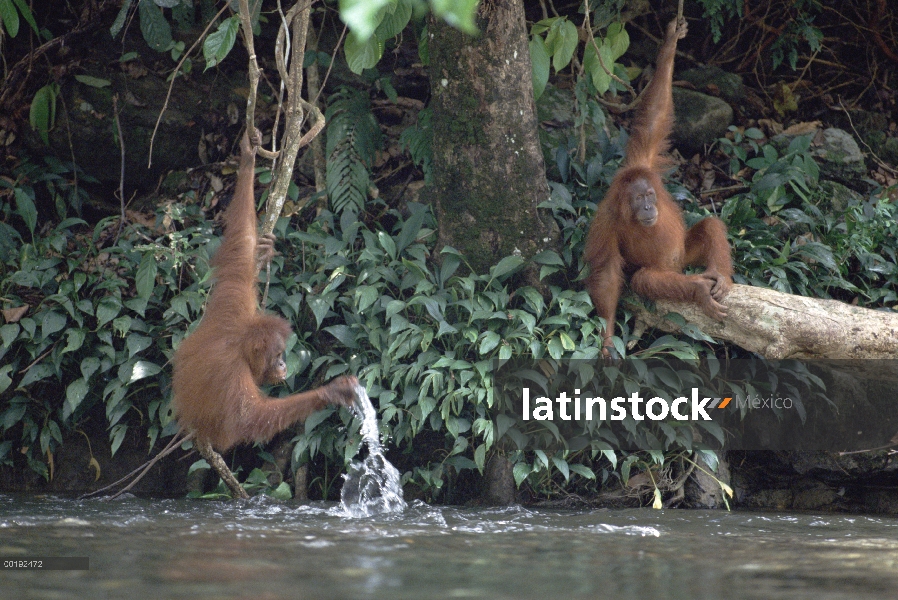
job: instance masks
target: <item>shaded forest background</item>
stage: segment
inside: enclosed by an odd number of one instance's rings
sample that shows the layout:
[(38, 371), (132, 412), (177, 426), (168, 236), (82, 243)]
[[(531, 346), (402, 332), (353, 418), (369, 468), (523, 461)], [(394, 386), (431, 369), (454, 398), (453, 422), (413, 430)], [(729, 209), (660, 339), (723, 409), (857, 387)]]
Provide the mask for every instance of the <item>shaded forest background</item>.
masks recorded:
[[(411, 10), (399, 32), (362, 41), (347, 33), (339, 13), (356, 3), (315, 2), (305, 60), (305, 97), (316, 101), (329, 124), (299, 160), (277, 231), (280, 255), (273, 266), (269, 306), (293, 321), (298, 336), (288, 353), (289, 389), (300, 389), (348, 371), (358, 374), (379, 406), (384, 434), (392, 439), (407, 492), (427, 500), (464, 501), (476, 495), (482, 473), (505, 460), (524, 498), (591, 497), (614, 488), (626, 502), (678, 497), (695, 446), (692, 432), (644, 430), (594, 434), (519, 428), (495, 413), (490, 361), (514, 357), (595, 358), (601, 328), (582, 289), (581, 246), (590, 217), (620, 161), (635, 92), (644, 88), (664, 25), (677, 10), (671, 1), (592, 1), (587, 22), (583, 2), (520, 1), (532, 52), (536, 43), (546, 57), (531, 60), (546, 190), (537, 200), (549, 242), (521, 258), (490, 237), (477, 252), (448, 245), (433, 199), (433, 122), (447, 119), (476, 141), (478, 132), (473, 109), (434, 115), (433, 90), (445, 73), (434, 68), (427, 33), (444, 25), (422, 2), (387, 2)], [(3, 313), (0, 358), (0, 457), (4, 488), (79, 490), (113, 479), (177, 429), (168, 412), (168, 356), (202, 311), (219, 212), (229, 198), (248, 87), (246, 55), (235, 30), (233, 51), (202, 56), (204, 33), (231, 35), (218, 25), (232, 13), (222, 2), (141, 2), (122, 12), (123, 1), (0, 0), (3, 87), (0, 91), (0, 297)], [(686, 133), (675, 140), (671, 188), (691, 220), (719, 213), (729, 225), (739, 282), (890, 311), (898, 301), (894, 200), (898, 199), (898, 9), (886, 0), (798, 2), (706, 0), (684, 3), (690, 36), (680, 43), (675, 72), (676, 87), (723, 101), (732, 117), (702, 144)], [(229, 457), (253, 490), (285, 495), (300, 491), (316, 498), (334, 497), (343, 463), (354, 455), (360, 442), (351, 415), (325, 410), (303, 430)], [(629, 311), (621, 320), (622, 341), (636, 341), (630, 356), (750, 357), (741, 349), (716, 343), (696, 329), (675, 337), (656, 330), (636, 336)], [(256, 122), (268, 134), (277, 118), (276, 3), (263, 1), (255, 44), (263, 72)], [(168, 464), (146, 488), (157, 494), (184, 491), (188, 461)], [(608, 81), (589, 54), (592, 36), (601, 44), (619, 44)], [(833, 128), (855, 143), (856, 159), (820, 155)], [(259, 171), (260, 203), (272, 173)], [(170, 37), (159, 40), (160, 17), (170, 28)], [(203, 494), (201, 475), (193, 474), (192, 490)], [(631, 472), (653, 474), (630, 484)], [(661, 439), (664, 453), (648, 452)]]

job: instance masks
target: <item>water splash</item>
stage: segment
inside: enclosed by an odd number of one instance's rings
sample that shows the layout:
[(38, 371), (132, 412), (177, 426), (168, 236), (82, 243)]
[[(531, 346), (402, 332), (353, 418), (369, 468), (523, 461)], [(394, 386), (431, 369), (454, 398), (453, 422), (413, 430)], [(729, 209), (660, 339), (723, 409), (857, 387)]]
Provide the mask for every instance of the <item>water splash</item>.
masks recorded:
[(350, 464), (341, 493), (341, 501), (344, 511), (354, 517), (367, 517), (378, 514), (400, 512), (406, 508), (398, 471), (384, 456), (379, 437), (376, 412), (365, 389), (358, 385), (355, 390), (357, 398), (353, 410), (362, 421), (360, 433), (368, 449), (368, 456), (362, 461), (354, 461)]

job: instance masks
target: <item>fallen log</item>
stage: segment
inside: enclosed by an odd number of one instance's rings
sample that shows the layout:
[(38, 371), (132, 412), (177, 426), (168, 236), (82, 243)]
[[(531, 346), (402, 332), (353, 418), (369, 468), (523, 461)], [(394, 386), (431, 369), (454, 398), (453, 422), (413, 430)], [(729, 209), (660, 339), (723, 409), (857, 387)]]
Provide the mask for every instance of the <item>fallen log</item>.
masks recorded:
[(705, 315), (695, 304), (657, 300), (653, 309), (631, 299), (626, 303), (637, 319), (634, 335), (638, 338), (649, 326), (673, 333), (680, 331), (680, 325), (668, 318), (669, 313), (678, 313), (709, 336), (717, 340), (730, 342), (769, 359), (841, 359), (852, 360), (898, 358), (898, 313), (892, 311), (865, 309), (834, 300), (812, 298), (788, 294), (765, 288), (735, 284), (724, 300), (728, 313), (725, 320), (718, 322)]

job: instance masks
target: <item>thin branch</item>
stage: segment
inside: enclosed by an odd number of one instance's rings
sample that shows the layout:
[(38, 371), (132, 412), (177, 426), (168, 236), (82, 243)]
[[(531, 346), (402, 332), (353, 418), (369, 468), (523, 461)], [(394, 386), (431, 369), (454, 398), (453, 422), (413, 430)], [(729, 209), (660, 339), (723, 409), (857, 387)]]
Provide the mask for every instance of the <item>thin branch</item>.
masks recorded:
[(151, 168), (152, 164), (153, 147), (155, 138), (157, 132), (163, 115), (167, 108), (172, 92), (175, 79), (180, 72), (183, 64), (200, 42), (205, 38), (212, 26), (225, 11), (230, 6), (227, 2), (212, 19), (197, 39), (183, 55), (174, 70), (163, 106), (159, 114), (151, 136), (148, 158), (148, 168)]
[(125, 143), (119, 117), (118, 98), (118, 94), (112, 95), (113, 115), (118, 137), (120, 149), (120, 177), (118, 193), (120, 202), (120, 220), (118, 229), (116, 235), (116, 239), (120, 235), (126, 219), (124, 192), (126, 152)]

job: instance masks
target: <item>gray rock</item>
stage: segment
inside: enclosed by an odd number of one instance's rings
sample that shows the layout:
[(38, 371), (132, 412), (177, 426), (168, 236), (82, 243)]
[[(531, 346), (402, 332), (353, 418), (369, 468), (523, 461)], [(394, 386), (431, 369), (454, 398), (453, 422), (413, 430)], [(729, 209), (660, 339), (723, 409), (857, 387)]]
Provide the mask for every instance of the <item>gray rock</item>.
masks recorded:
[(815, 139), (816, 148), (811, 151), (820, 164), (821, 178), (830, 178), (851, 185), (866, 173), (866, 167), (863, 154), (854, 138), (846, 131), (835, 128), (824, 129)]
[(675, 119), (672, 137), (673, 145), (685, 153), (691, 154), (702, 150), (705, 145), (711, 144), (724, 135), (733, 120), (733, 111), (729, 104), (722, 100), (696, 91), (679, 88), (673, 88)]
[(684, 80), (695, 86), (697, 90), (717, 95), (731, 103), (743, 102), (746, 98), (745, 88), (740, 75), (727, 72), (715, 66), (709, 66), (689, 69), (677, 74), (676, 79)]

